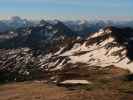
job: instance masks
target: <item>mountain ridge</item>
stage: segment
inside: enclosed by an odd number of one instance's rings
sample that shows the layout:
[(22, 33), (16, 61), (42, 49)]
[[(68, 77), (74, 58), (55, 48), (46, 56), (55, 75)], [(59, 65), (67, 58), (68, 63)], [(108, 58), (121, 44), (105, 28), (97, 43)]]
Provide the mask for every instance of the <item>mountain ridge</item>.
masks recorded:
[[(132, 64), (132, 55), (130, 55), (130, 54), (132, 50), (132, 33), (133, 35), (132, 29), (128, 28), (123, 28), (109, 27), (102, 29), (98, 32), (91, 34), (88, 38), (84, 39), (78, 36), (77, 34), (76, 38), (74, 34), (73, 38), (71, 35), (66, 36), (68, 32), (64, 33), (61, 33), (64, 31), (57, 31), (59, 30), (57, 29), (61, 30), (60, 26), (60, 24), (58, 28), (54, 27), (49, 24), (45, 25), (47, 24), (36, 27), (30, 28), (25, 29), (25, 28), (20, 31), (13, 32), (12, 34), (18, 32), (19, 35), (16, 37), (15, 35), (15, 40), (6, 42), (12, 44), (16, 47), (11, 47), (7, 45), (8, 48), (2, 47), (1, 45), (4, 45), (3, 42), (0, 45), (1, 47), (0, 51), (1, 55), (0, 62), (1, 70), (0, 68), (1, 77), (0, 79), (6, 81), (18, 81), (36, 79), (44, 79), (48, 80), (52, 82), (60, 82), (62, 79), (61, 80), (58, 78), (65, 74), (61, 74), (59, 73), (64, 73), (66, 71), (71, 71), (71, 69), (77, 70), (75, 69), (86, 70), (95, 68), (99, 70), (99, 68), (105, 68), (109, 66), (113, 66), (125, 69), (131, 71), (129, 72), (133, 72)], [(18, 46), (14, 45), (15, 41), (16, 42)], [(65, 25), (63, 28), (68, 29)], [(22, 34), (22, 38), (18, 37)], [(73, 31), (68, 31), (72, 33), (73, 35)], [(54, 32), (56, 28), (57, 30), (56, 32)], [(79, 73), (75, 72), (73, 73), (77, 74)], [(23, 43), (26, 45), (28, 46), (24, 46)], [(29, 32), (28, 34), (26, 33)], [(57, 37), (56, 35), (57, 32)], [(26, 36), (27, 38), (24, 37)]]

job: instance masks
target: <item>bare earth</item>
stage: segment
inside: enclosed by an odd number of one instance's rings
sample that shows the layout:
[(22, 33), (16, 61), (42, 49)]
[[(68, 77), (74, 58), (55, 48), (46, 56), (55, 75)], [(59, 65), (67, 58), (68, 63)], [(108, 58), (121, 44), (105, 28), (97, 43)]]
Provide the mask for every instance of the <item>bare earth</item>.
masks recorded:
[(32, 82), (13, 83), (9, 84), (3, 85), (0, 86), (0, 100), (133, 100), (133, 96), (132, 93), (130, 93), (118, 92), (118, 90), (110, 89), (105, 89), (87, 90), (83, 89), (75, 90), (68, 90), (67, 88), (59, 87), (51, 85), (49, 85), (45, 83), (32, 81)]
[(0, 100), (133, 100), (133, 74), (130, 73), (126, 70), (121, 69), (114, 67), (109, 67), (101, 70), (96, 69), (89, 71), (79, 69), (66, 71), (59, 75), (62, 81), (62, 78), (66, 80), (75, 79), (83, 79), (87, 80), (92, 83), (91, 84), (83, 85), (80, 84), (76, 85), (63, 85), (63, 86), (59, 84), (55, 85), (45, 81), (36, 81), (18, 82), (2, 84), (0, 86)]

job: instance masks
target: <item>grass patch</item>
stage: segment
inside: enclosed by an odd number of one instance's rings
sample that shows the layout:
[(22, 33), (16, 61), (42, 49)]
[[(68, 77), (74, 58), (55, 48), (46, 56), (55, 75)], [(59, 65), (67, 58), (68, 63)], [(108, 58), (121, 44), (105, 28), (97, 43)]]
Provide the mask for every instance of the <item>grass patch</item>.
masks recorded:
[(113, 81), (111, 79), (103, 78), (98, 81), (102, 84), (107, 84)]
[(124, 83), (123, 81), (123, 83), (118, 89), (120, 92), (129, 93), (133, 94), (133, 82), (131, 83), (132, 82), (128, 82)]
[(81, 85), (80, 88), (81, 89), (89, 91), (96, 89), (96, 88), (93, 84), (91, 85)]
[(86, 85), (80, 86), (80, 90), (81, 89), (85, 90), (90, 91), (98, 89), (103, 89), (103, 87), (101, 85), (97, 84), (93, 85)]

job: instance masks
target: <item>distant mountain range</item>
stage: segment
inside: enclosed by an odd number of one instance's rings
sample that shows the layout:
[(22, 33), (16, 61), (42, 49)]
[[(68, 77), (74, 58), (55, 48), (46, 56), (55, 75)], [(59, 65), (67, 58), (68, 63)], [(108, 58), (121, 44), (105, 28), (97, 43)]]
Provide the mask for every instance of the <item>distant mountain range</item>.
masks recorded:
[(31, 26), (35, 23), (32, 23), (32, 21), (28, 21), (27, 19), (21, 19), (20, 17), (16, 16), (15, 16), (13, 17), (8, 20), (1, 20), (0, 23), (0, 32), (4, 32), (10, 30), (20, 28)]
[[(95, 32), (97, 32), (99, 29), (104, 28), (108, 26), (124, 27), (133, 27), (133, 21), (115, 21), (109, 20), (105, 21), (101, 20), (90, 21), (86, 20), (79, 20), (75, 21), (62, 21), (62, 23), (63, 23), (67, 26), (72, 30), (76, 32), (78, 34), (85, 37), (90, 33)], [(23, 19), (17, 16), (13, 16), (15, 17), (12, 17), (8, 20), (1, 20), (0, 23), (0, 32), (3, 32), (8, 31), (14, 29), (29, 27), (35, 26), (39, 25), (41, 21), (32, 21), (34, 20), (30, 21), (32, 20)], [(46, 22), (53, 24), (56, 23), (57, 20), (47, 20)]]
[[(133, 66), (132, 59), (133, 61), (133, 53), (132, 55), (133, 47), (133, 28), (125, 27), (121, 25), (116, 27), (115, 25), (106, 27), (103, 21), (99, 23), (91, 24), (91, 25), (86, 21), (81, 22), (79, 21), (75, 23), (73, 22), (62, 22), (58, 20), (50, 21), (41, 20), (38, 24), (32, 26), (25, 24), (29, 26), (27, 26), (10, 30), (0, 33), (0, 76), (0, 81), (20, 81), (36, 79), (46, 79), (46, 80), (54, 83), (58, 83), (67, 79), (80, 79), (84, 78), (81, 76), (77, 76), (79, 75), (78, 71), (82, 71), (90, 69), (97, 68), (109, 67), (110, 66), (117, 67), (129, 70), (131, 72), (133, 72), (132, 66)], [(15, 20), (20, 20), (19, 18), (15, 18)], [(85, 81), (88, 78), (84, 77)], [(94, 32), (99, 29), (100, 31)], [(67, 72), (70, 72), (68, 75)]]

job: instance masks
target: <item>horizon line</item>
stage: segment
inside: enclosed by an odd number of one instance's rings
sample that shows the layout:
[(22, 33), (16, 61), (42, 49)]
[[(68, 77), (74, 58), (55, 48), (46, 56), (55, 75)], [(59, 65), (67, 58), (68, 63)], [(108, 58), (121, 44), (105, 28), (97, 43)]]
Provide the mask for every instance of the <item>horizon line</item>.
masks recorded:
[(66, 18), (63, 16), (49, 16), (51, 17), (45, 16), (35, 17), (31, 16), (33, 17), (29, 16), (24, 16), (14, 15), (12, 16), (5, 16), (1, 17), (0, 15), (0, 21), (3, 20), (10, 20), (11, 18), (16, 16), (22, 18), (20, 19), (34, 20), (44, 20), (42, 19), (49, 20), (60, 20), (64, 21), (67, 20), (65, 21), (70, 20), (106, 20), (104, 21), (109, 20), (120, 21), (124, 21), (133, 20), (133, 16), (86, 16), (88, 17), (84, 16), (79, 16), (76, 18), (72, 17), (74, 18), (71, 17), (70, 19), (70, 17)]

